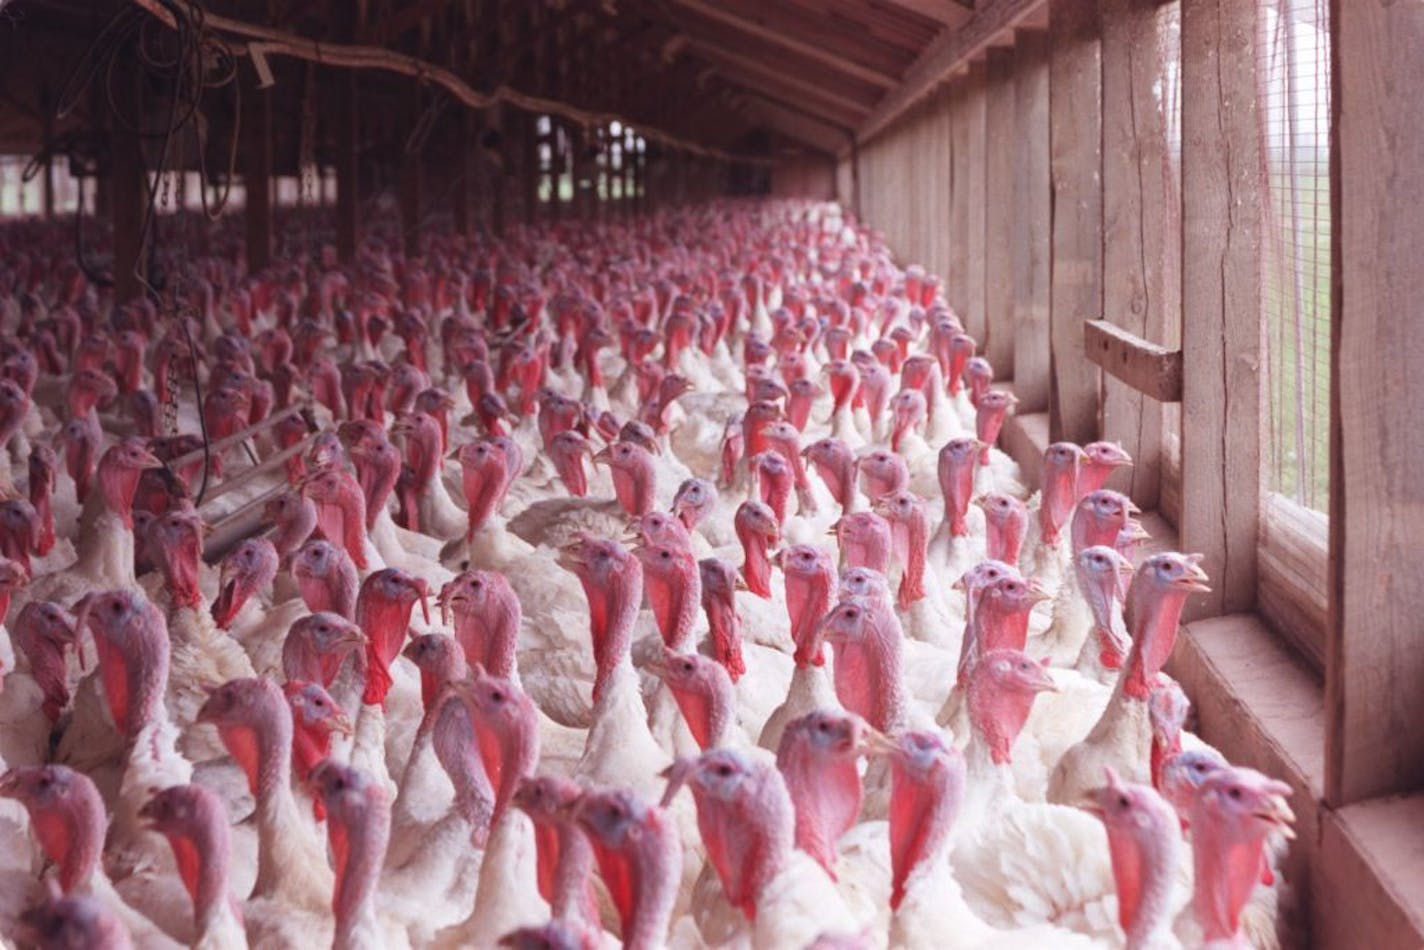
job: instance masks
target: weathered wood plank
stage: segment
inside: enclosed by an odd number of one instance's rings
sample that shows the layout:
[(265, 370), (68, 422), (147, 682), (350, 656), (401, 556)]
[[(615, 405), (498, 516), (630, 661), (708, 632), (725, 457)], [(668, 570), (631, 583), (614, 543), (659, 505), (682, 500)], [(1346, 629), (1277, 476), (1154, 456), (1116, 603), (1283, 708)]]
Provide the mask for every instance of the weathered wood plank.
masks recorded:
[(1012, 374), (1014, 346), (1013, 297), (1014, 154), (1015, 150), (1014, 54), (1008, 49), (990, 49), (987, 56), (986, 90), (985, 219), (985, 338), (981, 340), (981, 350), (995, 368), (996, 376), (1004, 378)]
[(1083, 351), (1086, 358), (1113, 376), (1134, 393), (1159, 403), (1180, 401), (1182, 397), (1183, 362), (1182, 353), (1147, 341), (1106, 320), (1091, 320), (1083, 323)]
[(1036, 29), (1018, 31), (1015, 52), (1015, 120), (1013, 261), (1014, 381), (1021, 414), (1049, 409), (1049, 320), (1051, 207), (1048, 112), (1049, 103), (1048, 32)]
[(1417, 476), (1424, 461), (1424, 430), (1418, 419), (1424, 388), (1418, 368), (1424, 357), (1424, 323), (1416, 317), (1424, 283), (1419, 261), (1424, 229), (1417, 206), (1424, 189), (1424, 101), (1416, 94), (1424, 69), (1424, 5), (1361, 0), (1331, 5), (1337, 47), (1332, 51), (1334, 124), (1332, 140), (1336, 276), (1333, 319), (1331, 496), (1333, 599), (1326, 677), (1331, 727), (1328, 743), (1327, 797), (1334, 806), (1424, 787), (1424, 656), (1419, 635), (1424, 617), (1424, 584), (1418, 583), (1418, 565), (1424, 562), (1424, 491)]
[[(1175, 245), (1167, 236), (1179, 225), (1168, 212), (1163, 177), (1167, 166), (1165, 125), (1155, 88), (1163, 77), (1157, 22), (1158, 0), (1099, 0), (1102, 68), (1103, 280), (1104, 313), (1115, 323), (1145, 340), (1166, 341), (1167, 308), (1176, 306), (1180, 290), (1169, 281), (1168, 255)], [(1133, 467), (1120, 470), (1118, 487), (1127, 492), (1144, 509), (1156, 508), (1160, 493), (1163, 409), (1117, 379), (1104, 379), (1102, 437), (1120, 442), (1135, 459)], [(1180, 399), (1179, 375), (1177, 393), (1171, 400)]]
[(1050, 32), (1053, 38), (1050, 58), (1049, 107), (1052, 196), (1052, 250), (1050, 302), (1051, 354), (1050, 432), (1055, 440), (1089, 443), (1098, 437), (1101, 376), (1095, 365), (1081, 358), (1082, 323), (1102, 314), (1102, 274), (1101, 79), (1099, 31), (1096, 0), (1049, 0)]
[(1260, 473), (1260, 347), (1262, 211), (1266, 204), (1260, 140), (1257, 76), (1258, 5), (1227, 0), (1184, 0), (1181, 11), (1182, 79), (1182, 295), (1184, 368), (1181, 466), (1182, 506), (1180, 530), (1185, 550), (1203, 553), (1214, 592), (1188, 601), (1186, 615), (1192, 619), (1251, 610), (1256, 600)]
[(976, 189), (970, 170), (970, 131), (967, 80), (960, 78), (951, 82), (951, 148), (949, 176), (951, 190), (949, 226), (951, 241), (947, 287), (948, 301), (973, 336), (975, 316), (969, 313), (968, 272), (973, 237), (970, 226), (970, 193)]
[(986, 65), (981, 61), (971, 64), (965, 86), (964, 110), (967, 141), (967, 155), (964, 163), (965, 175), (964, 187), (967, 194), (965, 305), (962, 315), (968, 333), (982, 346), (986, 338), (985, 275), (986, 196), (985, 192), (986, 130)]
[(761, 39), (825, 65), (837, 72), (872, 84), (883, 89), (889, 89), (896, 85), (897, 76), (870, 67), (827, 49), (825, 45), (800, 32), (778, 29), (707, 0), (672, 0), (676, 5), (693, 11), (707, 18), (721, 22), (738, 32)]

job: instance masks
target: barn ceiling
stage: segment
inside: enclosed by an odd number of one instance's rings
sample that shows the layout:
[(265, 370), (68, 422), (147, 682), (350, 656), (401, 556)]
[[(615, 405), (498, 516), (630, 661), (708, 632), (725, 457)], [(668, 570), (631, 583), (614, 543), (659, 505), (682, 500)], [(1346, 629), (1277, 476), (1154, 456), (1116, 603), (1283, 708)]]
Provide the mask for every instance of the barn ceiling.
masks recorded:
[[(722, 150), (773, 137), (828, 153), (839, 153), (886, 102), (905, 95), (904, 83), (962, 33), (973, 34), (977, 19), (993, 19), (1002, 8), (1032, 6), (1020, 0), (487, 0), (203, 0), (206, 12), (322, 42), (385, 47), (449, 69), (476, 90), (508, 89), (596, 112), (623, 116), (628, 122)], [(57, 32), (92, 38), (115, 12), (130, 4), (158, 7), (157, 0), (0, 0), (0, 34), (11, 29)]]

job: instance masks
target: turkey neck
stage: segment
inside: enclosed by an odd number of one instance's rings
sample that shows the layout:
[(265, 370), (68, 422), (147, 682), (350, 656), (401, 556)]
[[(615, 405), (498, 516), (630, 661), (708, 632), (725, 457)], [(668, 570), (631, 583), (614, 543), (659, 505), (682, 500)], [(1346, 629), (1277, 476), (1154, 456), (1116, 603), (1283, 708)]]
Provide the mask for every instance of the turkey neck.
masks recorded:
[(596, 702), (608, 685), (615, 669), (620, 666), (632, 667), (629, 656), (632, 634), (641, 605), (643, 584), (641, 570), (634, 570), (612, 582), (606, 590), (598, 595), (604, 602), (604, 623), (600, 625), (596, 615), (593, 635), (596, 669), (593, 695)]
[(1122, 906), (1120, 916), (1125, 932), (1125, 950), (1148, 950), (1162, 945), (1172, 932), (1175, 878), (1180, 844), (1176, 836), (1176, 828), (1169, 828), (1156, 848), (1144, 848), (1132, 842), (1119, 843), (1109, 834), (1109, 846), (1116, 856), (1119, 847), (1138, 849), (1135, 863), (1140, 873), (1135, 904)]
[(1191, 829), (1195, 888), (1193, 900), (1193, 911), (1203, 931), (1203, 943), (1211, 945), (1220, 940), (1225, 946), (1235, 939), (1239, 928), (1242, 909), (1261, 878), (1263, 838), (1241, 840), (1216, 827), (1214, 822), (1194, 821)]
[(817, 571), (814, 575), (808, 576), (787, 575), (786, 580), (788, 609), (794, 609), (791, 619), (791, 638), (795, 646), (794, 661), (797, 667), (824, 665), (824, 650), (821, 642), (820, 629), (821, 621), (830, 610), (833, 579), (827, 572)]
[(594, 853), (586, 836), (574, 825), (565, 821), (559, 821), (555, 830), (558, 845), (558, 857), (554, 873), (551, 903), (552, 914), (555, 918), (579, 920), (588, 925), (596, 925), (599, 920), (598, 904), (591, 878), (594, 862)]
[(300, 820), (296, 802), (291, 790), (291, 764), (290, 755), (293, 728), (289, 718), (277, 717), (257, 733), (258, 750), (256, 794), (259, 842), (257, 875), (252, 898), (273, 897), (289, 869), (283, 868), (278, 858), (277, 840), (291, 833)]

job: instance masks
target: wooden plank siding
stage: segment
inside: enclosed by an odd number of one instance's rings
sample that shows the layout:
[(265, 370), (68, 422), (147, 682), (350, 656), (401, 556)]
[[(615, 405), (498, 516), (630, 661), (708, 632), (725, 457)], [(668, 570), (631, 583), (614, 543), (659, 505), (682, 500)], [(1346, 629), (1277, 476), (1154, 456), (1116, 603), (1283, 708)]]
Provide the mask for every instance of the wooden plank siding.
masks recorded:
[(1182, 133), (1182, 292), (1184, 381), (1182, 419), (1181, 483), (1183, 492), (1180, 532), (1184, 550), (1203, 553), (1214, 591), (1188, 601), (1186, 616), (1193, 619), (1251, 610), (1256, 600), (1261, 461), (1260, 356), (1262, 212), (1266, 204), (1260, 138), (1257, 79), (1257, 5), (1230, 0), (1183, 0), (1181, 9)]
[(1101, 73), (1097, 0), (1051, 0), (1049, 7), (1051, 46), (1049, 90), (1050, 159), (1052, 188), (1052, 249), (1050, 307), (1050, 432), (1053, 439), (1087, 443), (1098, 437), (1101, 372), (1082, 357), (1083, 321), (1099, 318), (1102, 312), (1102, 262)]
[(1050, 212), (1049, 145), (1048, 32), (1036, 29), (1016, 31), (1015, 62), (1015, 126), (1013, 264), (1014, 381), (1020, 415), (1048, 409), (1049, 402), (1049, 336)]
[(1331, 518), (1332, 610), (1326, 667), (1328, 735), (1326, 797), (1334, 806), (1424, 788), (1424, 587), (1417, 578), (1424, 559), (1424, 485), (1417, 476), (1424, 461), (1424, 430), (1417, 417), (1424, 400), (1424, 323), (1418, 317), (1419, 300), (1424, 299), (1424, 270), (1418, 263), (1424, 232), (1417, 205), (1424, 188), (1424, 102), (1416, 92), (1424, 69), (1424, 5), (1342, 0), (1331, 5), (1336, 31), (1333, 95), (1337, 279), (1333, 328)]
[(971, 335), (976, 335), (973, 315), (969, 314), (968, 278), (970, 230), (970, 192), (973, 187), (970, 176), (970, 128), (968, 120), (968, 84), (965, 78), (957, 77), (950, 83), (951, 160), (949, 175), (951, 186), (949, 226), (951, 241), (948, 272), (945, 276), (947, 299)]
[[(1166, 343), (1166, 310), (1178, 288), (1168, 285), (1168, 229), (1178, 225), (1169, 215), (1163, 192), (1163, 169), (1167, 159), (1164, 121), (1154, 89), (1162, 74), (1156, 0), (1098, 0), (1101, 25), (1102, 113), (1103, 315), (1106, 320), (1146, 340)], [(1103, 383), (1103, 438), (1120, 442), (1134, 459), (1133, 467), (1116, 472), (1110, 486), (1126, 491), (1143, 510), (1156, 509), (1160, 495), (1163, 406), (1109, 375)]]
[(981, 351), (991, 362), (998, 378), (1006, 378), (1013, 373), (1014, 338), (1013, 309), (1014, 303), (1013, 266), (1015, 131), (1014, 53), (1007, 49), (990, 49), (987, 54), (986, 73), (986, 140), (984, 190), (986, 210), (984, 243), (985, 265), (985, 338), (980, 340)]

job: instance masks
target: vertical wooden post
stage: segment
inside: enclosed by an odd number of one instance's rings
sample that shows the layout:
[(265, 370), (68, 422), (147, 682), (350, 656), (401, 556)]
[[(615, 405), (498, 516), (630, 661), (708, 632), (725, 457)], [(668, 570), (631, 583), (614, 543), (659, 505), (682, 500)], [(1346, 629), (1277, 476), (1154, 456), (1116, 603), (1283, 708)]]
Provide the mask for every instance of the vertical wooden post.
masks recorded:
[(1049, 406), (1049, 324), (1051, 205), (1049, 169), (1049, 145), (1048, 32), (1037, 29), (1023, 29), (1016, 32), (1015, 61), (1015, 120), (1013, 261), (1014, 383), (1020, 413), (1044, 411)]
[(1260, 319), (1262, 212), (1266, 199), (1261, 157), (1257, 73), (1258, 4), (1226, 0), (1183, 0), (1181, 11), (1182, 193), (1182, 292), (1184, 381), (1182, 415), (1182, 499), (1181, 541), (1187, 551), (1203, 553), (1214, 592), (1189, 599), (1185, 616), (1194, 619), (1251, 609), (1255, 602), (1260, 480)]
[(971, 235), (969, 214), (970, 192), (982, 188), (971, 180), (967, 80), (959, 76), (951, 81), (945, 107), (949, 110), (950, 130), (950, 166), (948, 170), (951, 184), (949, 214), (950, 249), (946, 279), (948, 304), (957, 312), (967, 331), (974, 336), (975, 318), (969, 312), (968, 277)]
[(501, 237), (506, 233), (508, 190), (512, 177), (510, 173), (510, 162), (512, 151), (509, 145), (508, 132), (510, 125), (502, 106), (496, 103), (487, 114), (486, 127), (494, 132), (498, 142), (498, 160), (493, 162), (486, 156), (485, 162), (487, 171), (486, 183), (490, 191), (490, 226), (494, 234)]
[[(410, 154), (402, 150), (398, 152), (400, 210), (405, 253), (408, 257), (419, 256), (423, 208), (423, 146)], [(421, 85), (415, 84), (411, 88), (409, 104), (410, 114), (402, 130), (403, 136), (412, 130), (424, 111)]]
[[(115, 302), (124, 304), (143, 294), (142, 276), (148, 263), (143, 259), (141, 227), (147, 210), (148, 184), (141, 139), (136, 132), (118, 127), (117, 121), (111, 131), (111, 204), (114, 253)], [(143, 113), (142, 76), (139, 69), (119, 70), (113, 94), (120, 113), (141, 125)]]
[(524, 217), (526, 225), (532, 225), (536, 222), (538, 211), (540, 172), (539, 166), (538, 135), (535, 117), (529, 113), (519, 113), (519, 124), (523, 145), (520, 169), (521, 179), (524, 189)]
[(272, 91), (253, 86), (244, 90), (242, 101), (242, 129), (246, 147), (244, 155), (243, 178), (245, 193), (244, 211), (248, 273), (260, 273), (270, 265), (273, 251), (271, 178), (272, 172)]
[(986, 338), (986, 205), (985, 182), (986, 147), (986, 89), (987, 67), (984, 61), (971, 63), (963, 103), (967, 133), (967, 159), (965, 165), (967, 172), (967, 259), (964, 320), (967, 332), (983, 345)]
[(336, 145), (336, 172), (337, 184), (336, 207), (336, 230), (338, 255), (341, 261), (348, 264), (355, 261), (359, 239), (359, 183), (357, 145), (357, 70), (338, 73), (334, 91), (334, 122)]
[[(1177, 226), (1164, 195), (1164, 170), (1167, 160), (1165, 127), (1154, 89), (1161, 77), (1156, 0), (1099, 0), (1102, 46), (1103, 318), (1146, 339), (1167, 344), (1168, 313), (1177, 310), (1180, 289), (1169, 285), (1168, 229)], [(1103, 438), (1120, 442), (1134, 458), (1133, 467), (1118, 470), (1109, 486), (1127, 492), (1146, 511), (1157, 507), (1160, 486), (1163, 408), (1116, 378), (1105, 374), (1103, 385)]]
[(634, 153), (635, 145), (635, 136), (631, 128), (625, 126), (623, 137), (622, 164), (623, 170), (622, 202), (623, 209), (628, 217), (635, 213), (637, 208), (635, 190), (636, 186), (635, 169), (637, 157)]
[(1050, 139), (1053, 222), (1050, 307), (1051, 363), (1050, 437), (1086, 443), (1098, 438), (1100, 370), (1083, 356), (1083, 323), (1102, 316), (1101, 80), (1099, 30), (1096, 0), (1050, 0), (1050, 32), (1053, 38), (1050, 60)]
[(1424, 387), (1418, 368), (1424, 356), (1424, 325), (1417, 317), (1418, 301), (1424, 298), (1424, 272), (1418, 261), (1424, 234), (1419, 208), (1424, 181), (1424, 103), (1416, 93), (1424, 67), (1417, 50), (1424, 41), (1424, 7), (1367, 0), (1342, 0), (1332, 4), (1332, 194), (1335, 267), (1332, 359), (1331, 524), (1332, 618), (1326, 656), (1326, 799), (1333, 806), (1424, 788), (1424, 650), (1420, 649), (1420, 621), (1424, 614), (1424, 585), (1418, 583), (1418, 565), (1424, 562), (1424, 519), (1418, 475), (1424, 462), (1424, 431), (1418, 420)]
[(452, 202), (453, 229), (458, 236), (467, 237), (472, 234), (472, 220), (470, 205), (470, 198), (474, 164), (471, 156), (475, 139), (474, 129), (475, 112), (463, 108), (455, 118), (456, 126), (454, 141), (455, 154), (451, 163), (451, 170), (454, 178)]
[(1005, 378), (1012, 374), (1014, 344), (1012, 244), (1013, 240), (1014, 158), (1016, 143), (1014, 136), (1015, 109), (1013, 72), (1014, 56), (1011, 50), (992, 48), (987, 53), (986, 82), (984, 193), (986, 208), (984, 245), (985, 267), (984, 338), (980, 340), (981, 351), (995, 368), (996, 377)]
[(46, 220), (52, 220), (55, 212), (54, 156), (51, 150), (54, 138), (53, 96), (47, 84), (41, 89), (39, 102), (42, 120), (43, 149), (45, 156), (42, 184), (43, 212)]

